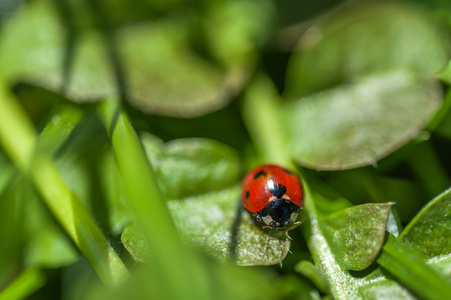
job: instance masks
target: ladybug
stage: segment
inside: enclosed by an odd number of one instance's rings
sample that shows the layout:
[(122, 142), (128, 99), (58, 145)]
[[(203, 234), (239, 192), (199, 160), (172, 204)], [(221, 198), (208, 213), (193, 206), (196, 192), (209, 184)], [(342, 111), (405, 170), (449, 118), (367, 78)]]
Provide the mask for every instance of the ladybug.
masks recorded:
[(284, 230), (301, 223), (296, 221), (303, 206), (303, 191), (300, 179), (292, 170), (277, 165), (267, 164), (258, 167), (250, 171), (244, 178), (243, 183), (241, 196), (242, 204), (253, 216), (257, 222), (264, 223), (262, 229), (271, 229)]

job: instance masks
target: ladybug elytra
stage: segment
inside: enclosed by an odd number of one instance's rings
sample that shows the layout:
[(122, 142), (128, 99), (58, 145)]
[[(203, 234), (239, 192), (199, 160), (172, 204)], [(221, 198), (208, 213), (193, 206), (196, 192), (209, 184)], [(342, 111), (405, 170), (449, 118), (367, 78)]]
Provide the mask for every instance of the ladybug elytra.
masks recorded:
[(303, 192), (301, 182), (295, 172), (289, 169), (275, 165), (267, 164), (258, 167), (250, 171), (244, 178), (241, 199), (244, 206), (254, 217), (257, 222), (264, 223), (262, 229), (275, 229), (282, 230), (300, 224), (297, 220), (303, 206)]

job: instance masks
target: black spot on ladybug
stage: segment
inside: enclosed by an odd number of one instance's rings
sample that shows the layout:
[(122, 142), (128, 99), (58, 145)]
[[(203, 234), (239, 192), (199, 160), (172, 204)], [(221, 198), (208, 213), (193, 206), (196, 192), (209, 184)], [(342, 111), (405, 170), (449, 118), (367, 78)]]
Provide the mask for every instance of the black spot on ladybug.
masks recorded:
[(288, 174), (293, 175), (293, 172), (285, 168), (283, 168), (283, 171)]
[(269, 186), (268, 185), (270, 193), (275, 196), (275, 197), (280, 198), (286, 193), (286, 187), (283, 185), (279, 185), (273, 184), (275, 185)]
[(246, 191), (246, 196), (245, 196), (247, 200), (249, 198), (250, 194), (250, 192), (248, 191)]
[(258, 178), (263, 175), (264, 176), (266, 176), (266, 172), (263, 170), (262, 170), (258, 172), (254, 175), (253, 180), (254, 178), (254, 180)]
[(287, 191), (285, 186), (283, 185), (279, 185), (278, 193), (279, 194), (275, 196), (279, 198), (280, 198), (287, 193), (285, 192)]

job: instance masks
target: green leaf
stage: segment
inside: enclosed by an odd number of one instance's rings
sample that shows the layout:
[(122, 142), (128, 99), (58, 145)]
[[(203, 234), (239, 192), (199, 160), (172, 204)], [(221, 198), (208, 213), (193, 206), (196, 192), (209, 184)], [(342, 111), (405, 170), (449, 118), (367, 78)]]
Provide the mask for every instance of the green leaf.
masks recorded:
[(338, 85), (356, 82), (361, 77), (391, 70), (401, 70), (410, 71), (428, 77), (434, 75), (446, 66), (450, 58), (449, 39), (436, 23), (425, 12), (404, 3), (381, 1), (374, 1), (369, 3), (352, 3), (342, 6), (328, 14), (313, 25), (302, 37), (295, 53), (292, 57), (289, 65), (286, 88), (288, 97), (296, 99), (322, 90), (331, 88)]
[[(240, 186), (234, 186), (234, 187), (209, 194), (196, 196), (182, 200), (170, 201), (168, 204), (172, 215), (184, 240), (191, 246), (199, 247), (202, 250), (218, 259), (225, 261), (230, 259), (231, 235), (234, 218), (236, 217), (236, 207), (239, 200), (240, 190)], [(241, 217), (242, 219), (239, 229), (238, 238), (236, 249), (237, 254), (236, 263), (240, 265), (269, 265), (280, 264), (286, 256), (290, 247), (290, 240), (285, 236), (278, 238), (271, 236), (268, 231), (260, 230), (257, 226), (253, 224), (248, 213), (242, 213)]]
[(440, 273), (449, 279), (451, 275), (451, 241), (449, 237), (451, 236), (451, 189), (445, 190), (445, 192), (438, 196), (426, 205), (409, 224), (401, 234), (399, 239), (419, 254)]
[(385, 246), (382, 254), (378, 259), (378, 263), (392, 274), (403, 284), (418, 295), (423, 298), (440, 300), (447, 298), (451, 289), (451, 282), (442, 277), (431, 268), (426, 265), (423, 258), (419, 256), (406, 245), (399, 241), (397, 241), (391, 237)]
[(208, 139), (180, 139), (169, 142), (161, 148), (159, 159), (154, 164), (161, 188), (165, 195), (169, 200), (184, 198), (226, 188), (241, 180), (241, 167), (238, 155), (236, 151), (218, 142)]
[(374, 204), (372, 203), (355, 206), (324, 217), (322, 224), (325, 234), (331, 242), (331, 247), (339, 264), (346, 270), (360, 271), (370, 266), (373, 261), (375, 260), (381, 249), (385, 239), (386, 225), (388, 221), (391, 207), (391, 203)]
[[(307, 219), (302, 226), (307, 242), (315, 264), (329, 283), (330, 290), (332, 297), (342, 299), (365, 299), (370, 296), (378, 298), (373, 294), (362, 288), (371, 286), (374, 282), (378, 282), (386, 279), (384, 275), (380, 272), (363, 277), (354, 277), (348, 270), (352, 267), (360, 270), (372, 263), (383, 245), (385, 229), (391, 205), (390, 203), (360, 205), (338, 211), (332, 214), (325, 214), (320, 212), (317, 207), (318, 203), (325, 202), (321, 206), (326, 206), (329, 201), (317, 192), (312, 193), (306, 183), (305, 185), (306, 196), (305, 201), (305, 210)], [(372, 260), (365, 256), (370, 254)], [(403, 289), (398, 294), (405, 293)], [(310, 176), (306, 179), (314, 180)]]
[(303, 260), (305, 261), (300, 261), (295, 267), (296, 272), (300, 273), (301, 274), (311, 280), (320, 291), (325, 294), (329, 292), (329, 283), (320, 272), (316, 266), (312, 263), (309, 261), (307, 261)]
[(207, 1), (209, 9), (203, 17), (202, 24), (205, 31), (208, 47), (212, 53), (222, 64), (231, 68), (242, 66), (251, 66), (255, 63), (258, 56), (257, 50), (264, 44), (275, 22), (274, 12), (276, 10), (272, 1), (264, 0), (255, 0), (247, 1), (233, 0), (231, 1)]
[(6, 242), (2, 244), (2, 254), (0, 257), (0, 271), (2, 275), (0, 278), (0, 286), (6, 286), (16, 274), (15, 270), (22, 265), (22, 253), (17, 249), (23, 249), (25, 242), (25, 236), (23, 222), (25, 216), (24, 212), (25, 208), (26, 192), (21, 188), (21, 184), (26, 180), (17, 175), (11, 177), (7, 184), (0, 194), (0, 239)]
[[(448, 217), (451, 211), (451, 204), (450, 190), (448, 189), (425, 206), (409, 224), (401, 234), (397, 240), (393, 238), (384, 246), (382, 254), (377, 261), (403, 284), (416, 294), (423, 298), (432, 299), (442, 299), (447, 297), (451, 288), (451, 282), (450, 277), (451, 271), (451, 248), (449, 240), (450, 228), (450, 218)], [(383, 288), (377, 286), (383, 285), (386, 288), (400, 290), (395, 283), (388, 280), (383, 280), (380, 283), (368, 288), (367, 292), (371, 290), (375, 293)]]
[[(146, 257), (150, 263), (146, 269), (152, 278), (152, 293), (157, 294), (163, 291), (169, 297), (177, 299), (187, 295), (199, 299), (209, 298), (210, 291), (205, 289), (204, 282), (209, 280), (204, 270), (197, 267), (196, 262), (200, 258), (181, 244), (178, 234), (167, 207), (162, 194), (159, 189), (154, 172), (148, 161), (141, 143), (128, 118), (120, 109), (119, 102), (114, 100), (104, 101), (101, 111), (105, 127), (109, 132), (120, 176), (123, 183), (128, 206), (136, 219), (137, 225), (142, 231), (148, 246), (150, 254)], [(174, 285), (180, 289), (173, 289)]]
[(145, 237), (139, 227), (132, 225), (128, 225), (122, 232), (121, 236), (121, 240), (124, 246), (136, 262), (148, 262), (149, 260), (148, 258), (151, 254), (146, 242), (145, 241)]
[[(194, 50), (190, 40), (193, 17), (189, 14), (181, 14), (177, 18), (169, 17), (148, 23), (120, 27), (115, 33), (116, 45), (114, 50), (118, 53), (121, 72), (125, 73), (127, 90), (132, 105), (144, 111), (162, 115), (185, 117), (198, 116), (218, 109), (224, 106), (238, 93), (250, 74), (254, 64), (232, 63), (229, 67), (223, 68), (205, 59)], [(114, 73), (114, 67), (104, 44), (104, 37), (97, 31), (87, 28), (77, 28), (74, 45), (67, 43), (69, 31), (61, 25), (57, 11), (50, 1), (41, 1), (34, 3), (28, 3), (5, 23), (0, 40), (0, 73), (10, 82), (23, 81), (64, 93), (70, 99), (78, 101), (91, 101), (117, 95), (116, 77), (124, 75)], [(243, 39), (249, 42), (248, 48), (254, 49), (251, 30), (248, 38), (244, 35)], [(237, 56), (249, 55), (239, 50)], [(239, 11), (248, 9), (238, 6)], [(229, 45), (228, 49), (236, 49)]]
[(301, 164), (316, 169), (344, 169), (367, 165), (376, 164), (377, 160), (387, 155), (417, 136), (433, 115), (440, 105), (441, 94), (439, 87), (434, 81), (421, 79), (411, 73), (401, 72), (390, 72), (364, 78), (354, 84), (337, 88), (313, 95), (294, 102), (284, 103), (282, 113), (285, 117), (288, 141), (288, 146), (294, 157)]
[(134, 220), (134, 216), (133, 213), (128, 206), (125, 192), (125, 188), (119, 172), (113, 151), (107, 151), (101, 159), (99, 167), (102, 190), (105, 196), (106, 206), (108, 211), (109, 227), (113, 235), (118, 235), (123, 232), (124, 228)]
[[(186, 244), (223, 261), (230, 259), (231, 232), (236, 216), (237, 206), (239, 202), (241, 174), (241, 165), (237, 153), (232, 149), (216, 141), (205, 139), (185, 139), (175, 140), (163, 145), (160, 140), (149, 134), (144, 134), (143, 142), (149, 158), (156, 170), (158, 181), (166, 195), (169, 209), (182, 239)], [(290, 242), (286, 236), (281, 237), (273, 236), (253, 225), (248, 213), (241, 213), (241, 221), (238, 232), (238, 240), (236, 248), (237, 255), (236, 262), (241, 265), (269, 265), (281, 263), (289, 251)], [(144, 256), (147, 252), (147, 246), (139, 242), (139, 234), (134, 233), (130, 229), (123, 233), (122, 241), (131, 254), (139, 260), (145, 260)]]
[(28, 217), (23, 221), (27, 236), (27, 243), (24, 250), (24, 255), (25, 265), (30, 268), (58, 268), (70, 265), (78, 260), (79, 253), (59, 226), (55, 223), (54, 219), (37, 196), (30, 185), (27, 193), (27, 204), (25, 207), (25, 213)]
[(243, 116), (250, 135), (260, 156), (261, 162), (272, 163), (289, 166), (292, 162), (290, 149), (286, 146), (287, 132), (284, 128), (283, 124), (285, 117), (280, 110), (278, 93), (275, 86), (267, 75), (259, 73), (249, 85), (244, 95)]
[(223, 71), (189, 50), (186, 39), (188, 34), (187, 30), (188, 24), (184, 21), (167, 20), (147, 25), (143, 25), (125, 28), (118, 32), (118, 42), (123, 59), (125, 72), (128, 76), (131, 100), (134, 105), (143, 111), (172, 116), (187, 117), (198, 116), (219, 109), (229, 102), (230, 96), (236, 94), (247, 76), (247, 70), (239, 70)]

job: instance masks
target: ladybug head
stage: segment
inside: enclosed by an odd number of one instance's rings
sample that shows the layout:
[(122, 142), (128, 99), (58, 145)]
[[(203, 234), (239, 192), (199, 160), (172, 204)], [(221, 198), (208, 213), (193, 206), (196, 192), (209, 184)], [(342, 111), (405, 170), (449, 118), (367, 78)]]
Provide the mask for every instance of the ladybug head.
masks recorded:
[(265, 228), (278, 229), (280, 230), (288, 228), (295, 223), (297, 219), (301, 209), (300, 207), (288, 200), (284, 199), (276, 199), (268, 204), (261, 210), (256, 214), (257, 221), (263, 222), (267, 225), (262, 227)]

